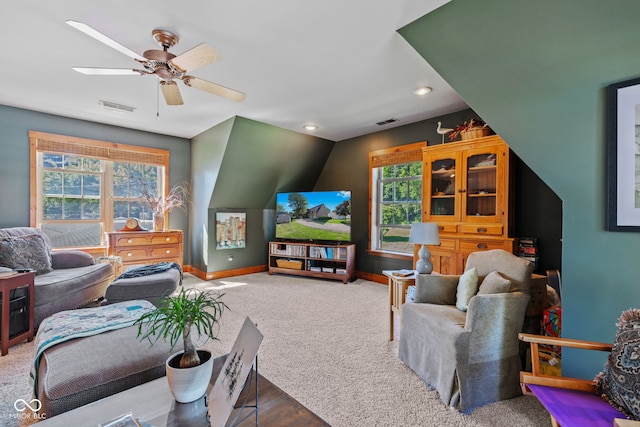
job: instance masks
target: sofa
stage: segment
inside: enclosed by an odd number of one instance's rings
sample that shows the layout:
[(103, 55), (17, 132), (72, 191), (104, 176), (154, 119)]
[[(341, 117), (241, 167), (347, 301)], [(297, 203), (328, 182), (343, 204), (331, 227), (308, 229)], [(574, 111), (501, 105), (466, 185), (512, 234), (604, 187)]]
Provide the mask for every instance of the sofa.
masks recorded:
[(59, 311), (77, 308), (102, 298), (108, 285), (114, 277), (113, 267), (109, 264), (97, 264), (92, 256), (84, 252), (75, 250), (52, 250), (48, 236), (38, 228), (26, 227), (13, 227), (11, 228), (0, 228), (0, 266), (15, 269), (31, 269), (35, 271), (34, 287), (35, 291), (34, 314), (34, 324), (37, 329), (43, 319)]
[(521, 368), (518, 334), (521, 330), (529, 297), (530, 281), (533, 265), (502, 249), (470, 253), (462, 276), (418, 274), (416, 278), (416, 287), (413, 302), (404, 303), (401, 312), (401, 326), (398, 355), (401, 361), (415, 372), (430, 387), (435, 389), (444, 403), (465, 413), (485, 404), (521, 395), (519, 372)]

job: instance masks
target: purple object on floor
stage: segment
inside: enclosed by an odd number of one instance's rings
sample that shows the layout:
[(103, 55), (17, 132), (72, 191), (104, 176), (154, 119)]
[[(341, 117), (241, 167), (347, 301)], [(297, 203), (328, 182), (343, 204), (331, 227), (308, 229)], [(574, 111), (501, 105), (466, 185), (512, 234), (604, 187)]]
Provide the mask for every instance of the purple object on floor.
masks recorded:
[(626, 419), (626, 416), (614, 408), (599, 396), (593, 393), (536, 385), (527, 384), (527, 385), (547, 410), (562, 427), (612, 427), (615, 418), (621, 418)]

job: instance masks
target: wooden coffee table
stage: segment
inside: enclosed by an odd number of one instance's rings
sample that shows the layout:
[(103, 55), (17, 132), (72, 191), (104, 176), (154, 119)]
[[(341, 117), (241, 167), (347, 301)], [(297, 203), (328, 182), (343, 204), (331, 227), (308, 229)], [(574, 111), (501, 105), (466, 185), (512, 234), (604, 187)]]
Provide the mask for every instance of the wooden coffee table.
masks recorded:
[[(130, 413), (145, 425), (155, 427), (176, 426), (204, 427), (208, 426), (206, 405), (204, 397), (193, 403), (181, 404), (175, 401), (168, 387), (167, 378), (163, 377), (37, 423), (38, 427), (96, 426), (124, 414)], [(313, 427), (330, 426), (326, 422), (258, 373), (258, 416), (260, 426), (304, 426)], [(238, 399), (238, 403), (246, 401), (246, 406), (255, 405), (256, 389), (254, 384), (245, 388)], [(250, 408), (245, 408), (238, 418), (243, 420), (233, 426), (244, 427), (256, 426), (256, 416), (250, 412)], [(210, 384), (214, 383), (225, 359), (221, 357), (214, 360), (214, 371)], [(240, 410), (236, 409), (228, 419), (233, 420)], [(46, 413), (40, 415), (46, 418)]]

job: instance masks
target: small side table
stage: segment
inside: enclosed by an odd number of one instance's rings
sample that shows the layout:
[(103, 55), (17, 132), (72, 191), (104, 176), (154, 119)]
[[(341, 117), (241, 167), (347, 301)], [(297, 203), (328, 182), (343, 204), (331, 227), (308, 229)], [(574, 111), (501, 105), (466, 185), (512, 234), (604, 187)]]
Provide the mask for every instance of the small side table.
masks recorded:
[[(35, 297), (34, 280), (35, 272), (29, 272), (27, 273), (19, 273), (9, 276), (0, 278), (0, 295), (2, 299), (1, 308), (1, 326), (0, 330), (1, 352), (2, 356), (6, 355), (10, 346), (22, 341), (27, 340), (31, 341), (34, 337), (34, 305)], [(28, 287), (27, 309), (29, 318), (27, 330), (10, 338), (10, 291), (22, 287)]]
[(408, 287), (415, 285), (415, 274), (408, 276), (398, 276), (393, 274), (399, 270), (383, 270), (383, 274), (388, 277), (389, 297), (389, 303), (390, 307), (389, 316), (389, 323), (390, 341), (394, 341), (394, 313), (397, 313), (401, 321), (401, 306), (405, 303), (407, 290)]

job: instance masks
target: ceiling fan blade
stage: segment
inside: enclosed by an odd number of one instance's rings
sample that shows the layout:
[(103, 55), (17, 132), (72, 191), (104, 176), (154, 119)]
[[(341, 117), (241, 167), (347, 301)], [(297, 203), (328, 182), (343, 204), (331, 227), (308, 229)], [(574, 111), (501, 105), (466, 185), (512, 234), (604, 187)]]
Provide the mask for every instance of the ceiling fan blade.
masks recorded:
[(146, 62), (145, 58), (98, 31), (91, 27), (86, 24), (76, 21), (71, 20), (67, 20), (66, 23), (71, 26), (101, 42), (114, 49), (130, 57), (137, 61), (142, 62)]
[(174, 81), (160, 81), (160, 87), (166, 102), (169, 105), (183, 105), (183, 100), (180, 93), (179, 89), (177, 85)]
[(93, 75), (134, 75), (138, 76), (142, 75), (149, 74), (140, 70), (132, 69), (104, 68), (82, 67), (72, 67), (72, 69), (76, 71), (84, 74)]
[(243, 101), (245, 98), (245, 94), (241, 92), (213, 83), (209, 82), (205, 80), (194, 77), (189, 76), (185, 76), (183, 79), (184, 83), (188, 86), (194, 87), (209, 93), (220, 96), (239, 102)]
[(205, 43), (201, 43), (193, 48), (170, 60), (169, 62), (174, 66), (182, 71), (183, 73), (192, 71), (197, 68), (201, 67), (215, 61), (221, 59), (220, 54), (210, 46)]

